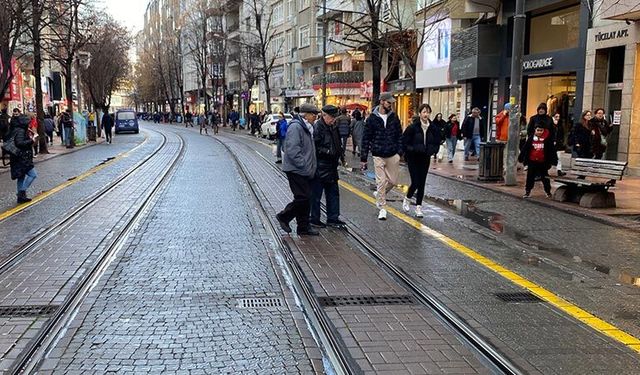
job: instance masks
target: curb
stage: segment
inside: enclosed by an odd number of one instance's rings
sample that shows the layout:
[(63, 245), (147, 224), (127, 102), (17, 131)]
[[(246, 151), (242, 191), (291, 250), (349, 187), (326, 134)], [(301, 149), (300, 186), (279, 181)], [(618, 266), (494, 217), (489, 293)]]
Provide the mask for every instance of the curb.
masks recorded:
[[(543, 201), (535, 198), (531, 198), (526, 201), (542, 206), (555, 209), (576, 216), (593, 220), (602, 223), (624, 229), (640, 232), (640, 226), (635, 226), (627, 221), (622, 219), (618, 219), (609, 215), (591, 212), (587, 209), (577, 208), (565, 206), (566, 205), (555, 204), (549, 201)], [(481, 188), (485, 188), (497, 193), (516, 198), (521, 198), (517, 195), (504, 191), (498, 187), (491, 183), (482, 183), (477, 181), (461, 179), (435, 171), (429, 171), (433, 174), (446, 179), (467, 184)]]

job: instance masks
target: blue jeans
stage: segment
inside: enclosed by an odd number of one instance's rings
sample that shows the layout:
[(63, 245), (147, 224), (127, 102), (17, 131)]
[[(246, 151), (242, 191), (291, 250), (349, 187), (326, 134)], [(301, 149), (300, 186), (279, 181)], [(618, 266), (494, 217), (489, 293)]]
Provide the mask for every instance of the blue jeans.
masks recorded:
[(283, 138), (277, 138), (277, 145), (276, 156), (278, 160), (281, 160), (282, 158), (282, 152), (283, 148), (284, 140)]
[(458, 140), (456, 137), (449, 137), (451, 138), (446, 138), (447, 151), (448, 155), (448, 160), (450, 161), (454, 159), (454, 157)]
[(17, 179), (17, 190), (18, 192), (22, 191), (26, 191), (37, 177), (37, 172), (36, 174), (35, 168), (31, 168), (23, 177)]
[(311, 198), (311, 203), (310, 218), (312, 222), (320, 221), (320, 204), (323, 192), (324, 191), (326, 203), (327, 215), (327, 221), (338, 221), (340, 213), (339, 191), (338, 182), (321, 182), (318, 178), (314, 178), (311, 182), (312, 193)]
[(480, 135), (473, 135), (472, 138), (466, 138), (464, 141), (464, 155), (465, 159), (469, 157), (469, 156), (472, 152), (472, 147), (474, 147), (473, 151), (477, 157), (480, 153), (480, 145), (481, 139)]
[(64, 127), (63, 130), (63, 134), (64, 142), (66, 146), (71, 146), (71, 139), (73, 128), (69, 127)]

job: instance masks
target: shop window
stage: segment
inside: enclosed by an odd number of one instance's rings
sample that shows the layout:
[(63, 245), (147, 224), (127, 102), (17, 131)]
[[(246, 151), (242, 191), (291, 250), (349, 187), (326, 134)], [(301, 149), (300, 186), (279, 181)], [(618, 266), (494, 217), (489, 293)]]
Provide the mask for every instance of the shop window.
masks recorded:
[(364, 61), (358, 60), (352, 60), (352, 70), (355, 71), (364, 71)]
[(536, 114), (538, 105), (543, 102), (547, 104), (548, 114), (560, 113), (563, 119), (567, 119), (572, 110), (576, 95), (576, 74), (565, 75), (537, 77), (530, 77), (527, 82), (526, 105), (526, 113), (527, 119)]
[(577, 48), (578, 44), (580, 24), (580, 5), (567, 8), (538, 16), (531, 17), (530, 27), (529, 54), (541, 53), (551, 51), (573, 48)]

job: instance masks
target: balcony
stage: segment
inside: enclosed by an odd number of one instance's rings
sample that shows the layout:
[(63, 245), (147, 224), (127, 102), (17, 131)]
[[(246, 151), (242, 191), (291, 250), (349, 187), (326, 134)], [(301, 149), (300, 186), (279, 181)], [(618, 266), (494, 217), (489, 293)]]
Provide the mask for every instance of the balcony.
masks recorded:
[[(364, 82), (364, 71), (336, 71), (332, 72), (327, 72), (327, 84), (351, 84), (355, 83), (359, 84)], [(312, 79), (312, 83), (314, 86), (322, 84), (322, 74), (315, 74)]]
[(503, 47), (502, 28), (498, 25), (477, 25), (472, 27), (453, 33), (451, 39), (451, 49), (450, 76), (453, 81), (465, 80), (469, 79), (485, 77), (494, 77), (500, 75), (500, 63)]
[(616, 0), (613, 5), (608, 6), (604, 5), (604, 9), (603, 11), (602, 18), (618, 20), (632, 20), (636, 21), (640, 20), (640, 3), (636, 0)]

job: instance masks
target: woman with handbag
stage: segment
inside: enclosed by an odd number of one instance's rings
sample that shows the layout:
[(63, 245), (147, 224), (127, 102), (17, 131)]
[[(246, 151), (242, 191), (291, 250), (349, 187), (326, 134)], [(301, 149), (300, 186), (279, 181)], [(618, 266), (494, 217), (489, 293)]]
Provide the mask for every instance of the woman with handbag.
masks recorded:
[(33, 162), (33, 140), (29, 135), (29, 130), (30, 118), (25, 115), (20, 115), (17, 119), (11, 122), (9, 132), (2, 147), (4, 151), (10, 154), (10, 162), (11, 178), (17, 181), (17, 203), (19, 204), (31, 201), (26, 195), (26, 191), (37, 177)]
[(607, 137), (612, 131), (613, 126), (604, 118), (604, 108), (599, 108), (594, 111), (594, 117), (589, 120), (589, 127), (591, 130), (591, 135), (592, 141), (591, 145), (593, 154), (595, 159), (602, 159), (607, 147)]

